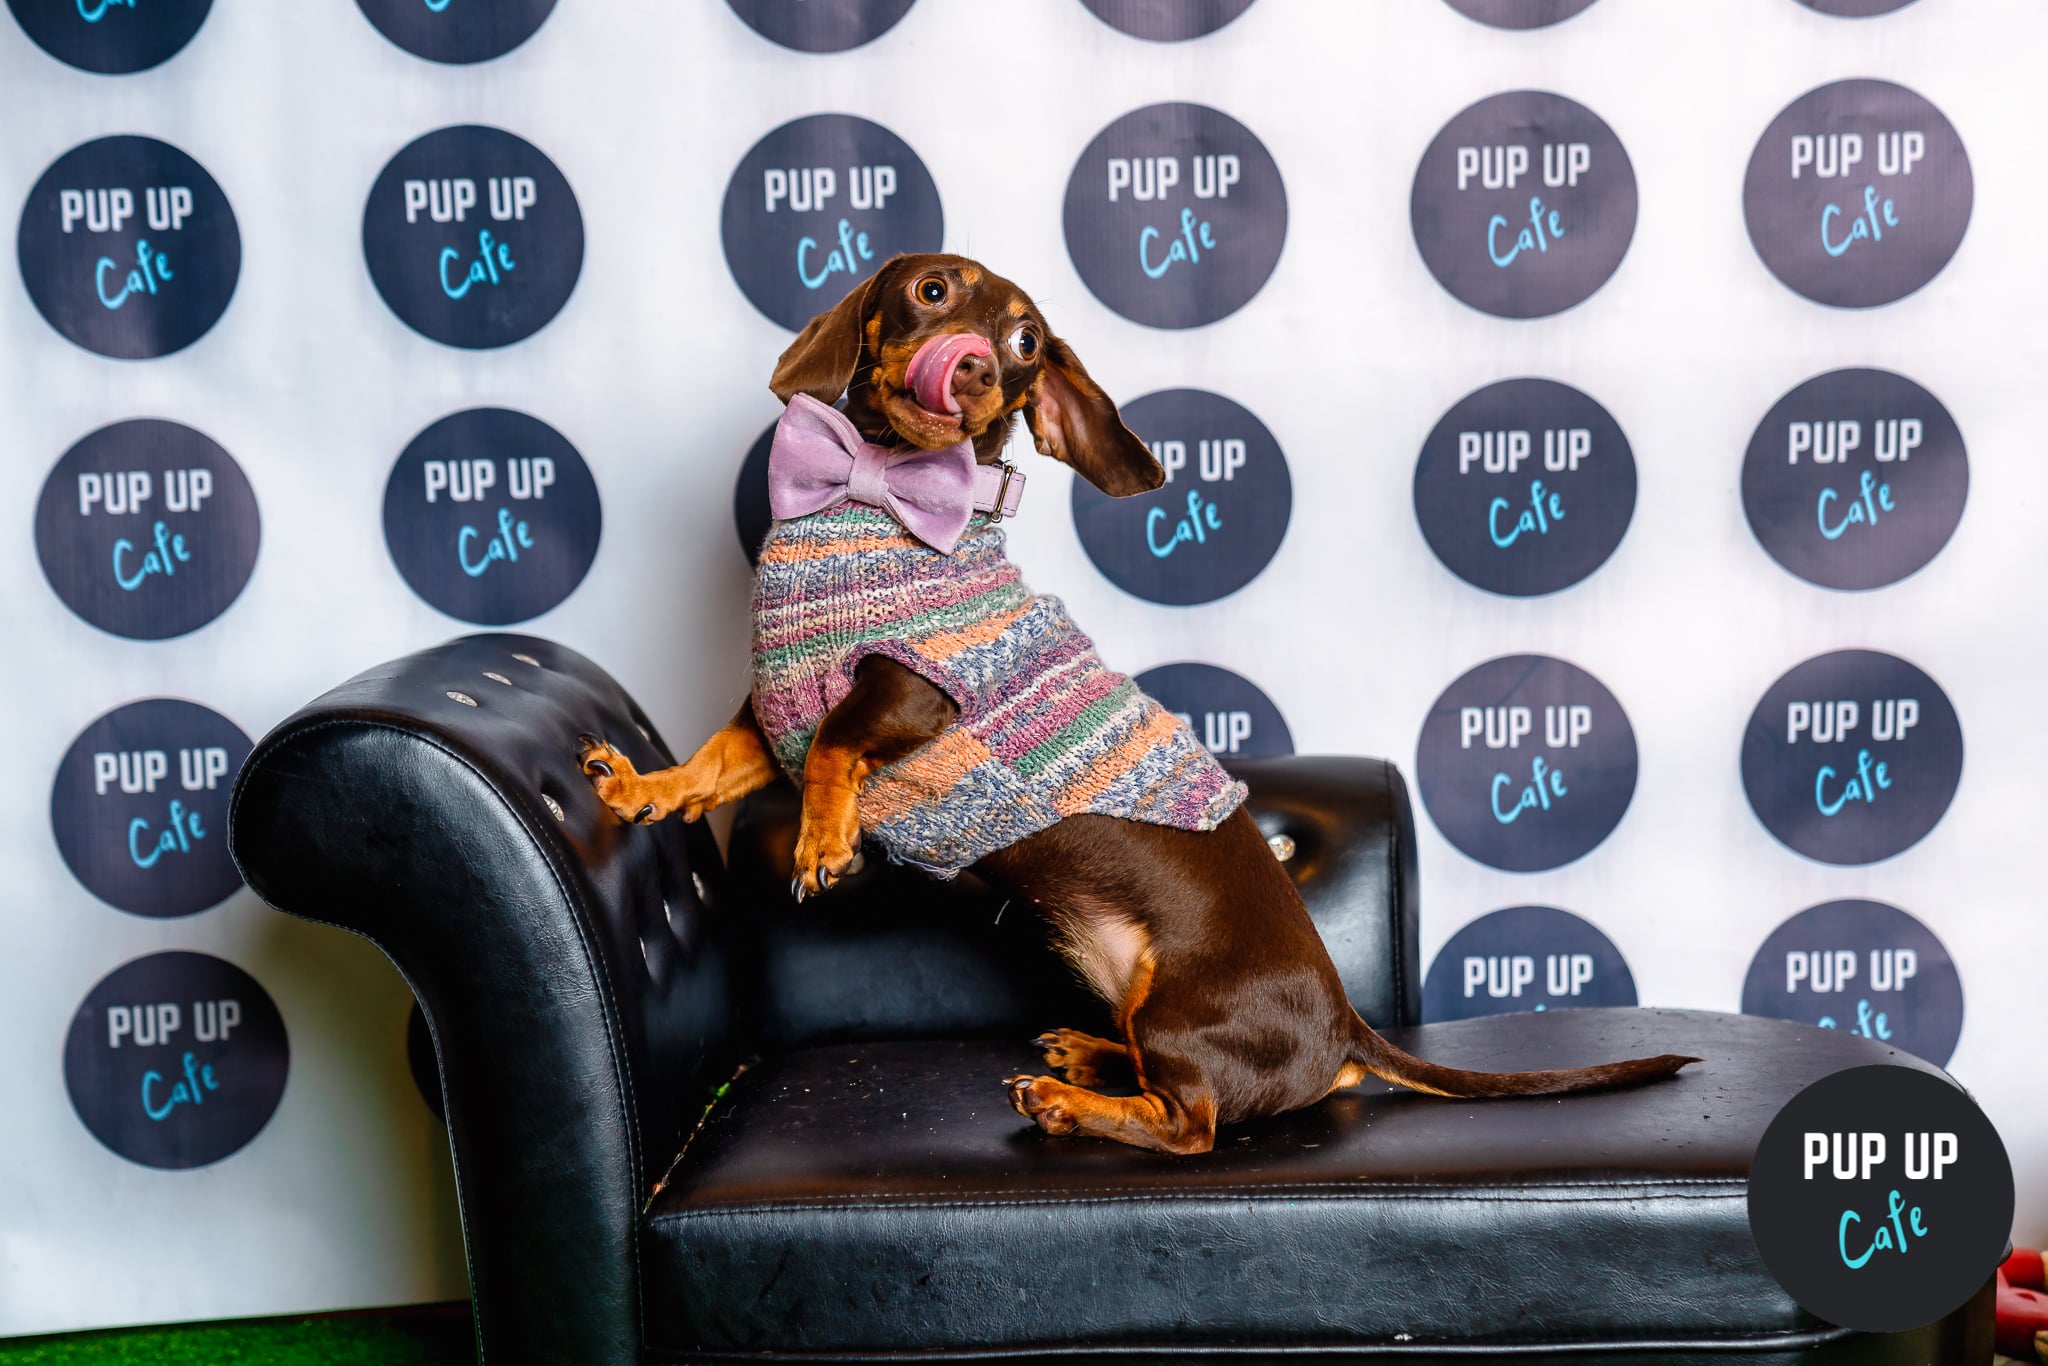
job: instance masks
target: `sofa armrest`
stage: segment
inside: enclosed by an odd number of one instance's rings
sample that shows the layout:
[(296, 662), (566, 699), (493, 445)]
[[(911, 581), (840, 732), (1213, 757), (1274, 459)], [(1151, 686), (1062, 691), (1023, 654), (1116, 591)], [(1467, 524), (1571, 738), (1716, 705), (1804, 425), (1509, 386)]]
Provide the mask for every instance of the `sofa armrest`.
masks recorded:
[(230, 814), (230, 846), (246, 882), (276, 909), (368, 936), (412, 986), (435, 1038), (481, 1348), (491, 1362), (637, 1362), (642, 1340), (635, 1228), (639, 1212), (728, 1063), (731, 1028), (728, 951), (715, 909), (722, 871), (703, 825), (625, 826), (598, 802), (576, 765), (578, 732), (602, 734), (644, 768), (674, 762), (630, 697), (586, 659), (549, 641), (487, 634), (454, 641), (361, 674), (284, 721), (258, 745), (238, 777)]

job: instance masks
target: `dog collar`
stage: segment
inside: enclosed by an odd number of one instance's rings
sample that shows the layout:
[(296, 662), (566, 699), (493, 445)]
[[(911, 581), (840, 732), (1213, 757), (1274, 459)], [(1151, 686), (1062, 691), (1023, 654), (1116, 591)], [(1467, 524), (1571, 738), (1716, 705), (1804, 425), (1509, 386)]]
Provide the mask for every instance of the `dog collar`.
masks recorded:
[(988, 513), (991, 524), (1016, 514), (1020, 506), (1026, 480), (1024, 472), (1008, 462), (991, 465), (976, 464), (974, 479), (974, 511)]

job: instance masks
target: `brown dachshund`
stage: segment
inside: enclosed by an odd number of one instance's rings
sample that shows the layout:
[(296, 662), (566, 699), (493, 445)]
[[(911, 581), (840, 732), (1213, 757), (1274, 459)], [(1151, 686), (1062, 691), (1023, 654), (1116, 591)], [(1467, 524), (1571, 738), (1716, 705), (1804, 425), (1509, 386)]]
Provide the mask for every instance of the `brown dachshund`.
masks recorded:
[[(1008, 1078), (1011, 1103), (1050, 1134), (1088, 1134), (1182, 1155), (1210, 1150), (1220, 1125), (1304, 1107), (1371, 1074), (1429, 1094), (1470, 1097), (1536, 1096), (1614, 1087), (1667, 1077), (1695, 1059), (1670, 1055), (1575, 1069), (1506, 1074), (1463, 1071), (1419, 1060), (1386, 1042), (1355, 1013), (1299, 894), (1242, 806), (1212, 831), (1197, 832), (1100, 815), (1074, 815), (980, 860), (975, 871), (1041, 907), (1074, 969), (1113, 1007), (1122, 1043), (1060, 1028), (1034, 1041), (1064, 1075)], [(800, 392), (829, 404), (846, 395), (846, 414), (866, 441), (940, 449), (970, 438), (979, 463), (996, 463), (1021, 411), (1041, 452), (1063, 462), (1116, 497), (1159, 488), (1165, 472), (1021, 289), (971, 261), (952, 255), (899, 256), (805, 329), (779, 360), (770, 387), (784, 403)], [(940, 688), (886, 655), (866, 656), (847, 695), (825, 715), (804, 761), (795, 893), (822, 892), (851, 866), (862, 841), (857, 799), (868, 776), (917, 750), (952, 725), (959, 708)], [(582, 763), (602, 800), (624, 820), (649, 821), (680, 811), (687, 821), (768, 784), (780, 772), (748, 701), (733, 720), (680, 767), (640, 775), (617, 750), (586, 736)], [(907, 376), (911, 358), (934, 335), (976, 333), (989, 344), (963, 356), (950, 382), (957, 415), (923, 407)], [(1095, 1089), (1105, 1082), (1137, 1093), (1111, 1096)]]

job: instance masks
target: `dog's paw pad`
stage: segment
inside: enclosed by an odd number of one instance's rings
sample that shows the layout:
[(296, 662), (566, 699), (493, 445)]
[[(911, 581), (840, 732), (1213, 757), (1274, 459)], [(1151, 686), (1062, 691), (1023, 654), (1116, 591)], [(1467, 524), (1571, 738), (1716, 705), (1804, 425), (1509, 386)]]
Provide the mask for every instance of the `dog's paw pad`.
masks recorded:
[(1039, 1111), (1034, 1117), (1037, 1124), (1047, 1134), (1055, 1136), (1064, 1136), (1072, 1133), (1078, 1128), (1078, 1121), (1062, 1107), (1055, 1105)]

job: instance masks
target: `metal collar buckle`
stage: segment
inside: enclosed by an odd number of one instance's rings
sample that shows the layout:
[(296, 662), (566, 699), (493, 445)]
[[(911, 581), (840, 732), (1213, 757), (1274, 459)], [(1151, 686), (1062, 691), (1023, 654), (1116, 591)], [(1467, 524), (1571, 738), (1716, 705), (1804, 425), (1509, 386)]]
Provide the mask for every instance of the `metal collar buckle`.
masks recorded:
[(1009, 462), (1001, 462), (1002, 477), (993, 500), (994, 505), (987, 519), (990, 525), (1004, 521), (1008, 490), (1017, 471), (1016, 466)]

